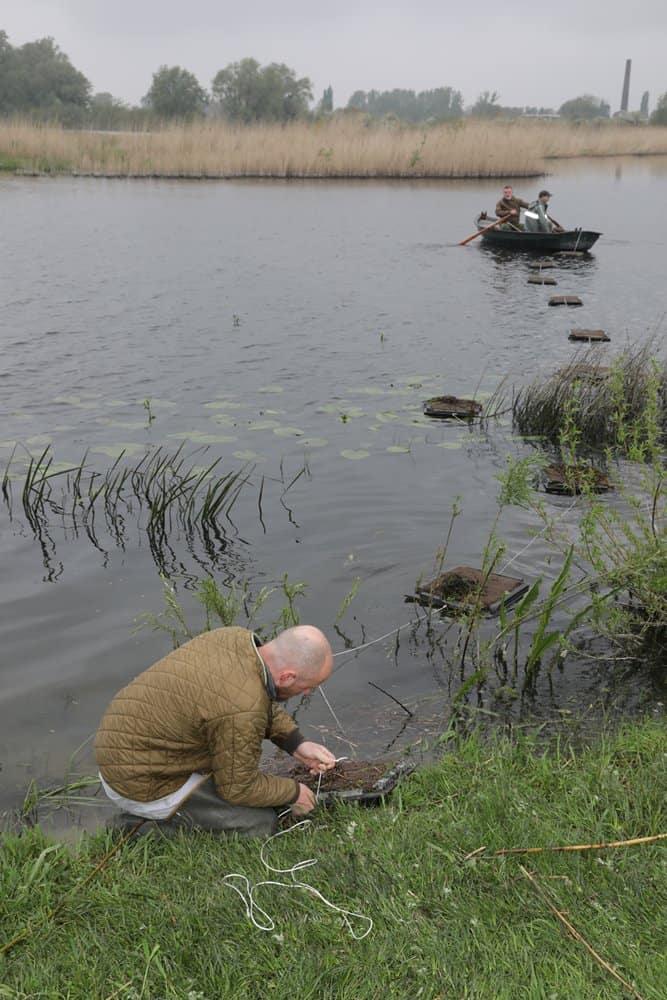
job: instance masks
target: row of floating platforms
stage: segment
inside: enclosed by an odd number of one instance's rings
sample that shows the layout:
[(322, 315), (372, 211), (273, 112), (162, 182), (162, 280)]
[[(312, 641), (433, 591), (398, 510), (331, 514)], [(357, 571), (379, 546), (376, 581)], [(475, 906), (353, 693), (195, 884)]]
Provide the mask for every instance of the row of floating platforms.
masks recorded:
[[(508, 609), (527, 593), (529, 586), (522, 578), (490, 573), (468, 566), (458, 566), (441, 573), (431, 581), (417, 587), (413, 595), (406, 595), (406, 600), (449, 615), (467, 613), (476, 602), (480, 611), (488, 616), (498, 615), (502, 604)], [(563, 496), (577, 495), (585, 489), (602, 494), (611, 488), (611, 483), (603, 472), (584, 463), (577, 465), (554, 463), (542, 469), (543, 487), (545, 492)], [(477, 400), (445, 395), (426, 400), (423, 405), (423, 414), (435, 418), (471, 421), (482, 415), (483, 407)], [(557, 267), (553, 259), (530, 262), (528, 268), (538, 273), (529, 275), (528, 284), (551, 286), (557, 285), (557, 279), (541, 272)], [(572, 328), (568, 337), (569, 341), (592, 344), (609, 342), (610, 338), (603, 329)], [(549, 306), (583, 306), (583, 300), (577, 295), (556, 295), (549, 298)], [(579, 372), (582, 378), (587, 376), (584, 369), (591, 366), (571, 366), (572, 373)], [(575, 252), (563, 252), (563, 256), (576, 256)], [(605, 371), (595, 368), (596, 377)]]

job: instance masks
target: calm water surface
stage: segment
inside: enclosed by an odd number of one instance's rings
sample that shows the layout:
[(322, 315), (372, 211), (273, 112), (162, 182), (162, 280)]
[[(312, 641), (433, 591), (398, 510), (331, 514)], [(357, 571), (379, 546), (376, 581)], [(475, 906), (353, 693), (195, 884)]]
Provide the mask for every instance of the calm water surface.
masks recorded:
[[(17, 441), (21, 459), (51, 444), (55, 462), (78, 463), (87, 451), (89, 467), (104, 474), (124, 447), (129, 463), (159, 444), (173, 450), (182, 444), (198, 466), (222, 455), (222, 471), (248, 467), (250, 477), (221, 539), (208, 548), (173, 531), (163, 560), (194, 623), (202, 620), (192, 596), (193, 583), (210, 571), (220, 583), (247, 578), (255, 588), (288, 579), (307, 583), (301, 618), (323, 626), (337, 649), (381, 635), (415, 615), (403, 598), (433, 566), (456, 496), (463, 497), (447, 563), (477, 565), (496, 510), (497, 480), (507, 454), (527, 454), (530, 448), (501, 420), (482, 431), (423, 419), (420, 402), (432, 394), (492, 392), (505, 376), (518, 385), (571, 359), (570, 326), (603, 327), (613, 338), (605, 353), (654, 332), (663, 341), (665, 237), (658, 206), (667, 203), (667, 160), (645, 159), (557, 165), (547, 183), (556, 219), (604, 232), (591, 257), (558, 262), (558, 293), (581, 295), (585, 305), (574, 312), (547, 307), (550, 289), (527, 285), (527, 259), (454, 243), (472, 232), (474, 215), (495, 205), (500, 183), (196, 183), (0, 178), (5, 251), (0, 279), (2, 357), (0, 363), (0, 465), (4, 468)], [(13, 481), (12, 510), (0, 504), (0, 809), (20, 802), (28, 781), (59, 778), (116, 690), (171, 647), (166, 634), (133, 631), (137, 615), (163, 609), (159, 570), (140, 521), (126, 519), (123, 545), (98, 521), (96, 546), (66, 519), (51, 517), (39, 543), (20, 506), (21, 480)], [(408, 743), (441, 725), (462, 679), (442, 627), (435, 647), (422, 630), (344, 658), (326, 690), (349, 739), (368, 754)], [(580, 662), (542, 680), (536, 701), (514, 705), (515, 718), (585, 711), (609, 691), (624, 703), (637, 692)], [(534, 521), (523, 511), (505, 513), (500, 526), (516, 576), (552, 578), (559, 570), (541, 539), (529, 543)], [(321, 700), (316, 698), (297, 713), (306, 734), (346, 747)], [(404, 731), (405, 713), (367, 682), (384, 687), (416, 712)], [(334, 633), (338, 608), (358, 576), (362, 584)], [(499, 711), (491, 686), (473, 705), (482, 712)], [(518, 194), (533, 198), (543, 183), (516, 181)], [(89, 744), (77, 756), (77, 770), (92, 769)], [(559, 499), (566, 527), (576, 515)], [(305, 465), (306, 470), (281, 499), (282, 491)], [(277, 596), (263, 618), (279, 613)]]

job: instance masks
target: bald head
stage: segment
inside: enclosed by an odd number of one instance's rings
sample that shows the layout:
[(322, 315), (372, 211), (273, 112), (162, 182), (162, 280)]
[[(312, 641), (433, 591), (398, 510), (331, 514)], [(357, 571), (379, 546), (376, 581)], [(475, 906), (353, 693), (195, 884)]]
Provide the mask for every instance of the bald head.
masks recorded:
[(286, 629), (258, 650), (275, 683), (279, 700), (287, 700), (289, 697), (308, 692), (328, 679), (334, 664), (330, 645), (324, 634), (316, 627), (305, 625)]

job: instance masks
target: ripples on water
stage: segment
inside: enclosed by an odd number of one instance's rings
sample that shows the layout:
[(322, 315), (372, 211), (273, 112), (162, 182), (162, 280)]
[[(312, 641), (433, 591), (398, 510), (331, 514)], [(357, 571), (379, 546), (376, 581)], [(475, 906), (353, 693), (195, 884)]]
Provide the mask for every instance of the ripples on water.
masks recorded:
[[(603, 231), (593, 256), (559, 263), (557, 292), (579, 294), (586, 304), (575, 312), (548, 308), (549, 288), (527, 286), (526, 260), (455, 242), (470, 233), (478, 210), (493, 208), (501, 183), (205, 183), (0, 179), (5, 246), (11, 248), (2, 278), (1, 461), (3, 467), (16, 440), (37, 454), (50, 442), (56, 462), (78, 462), (87, 450), (89, 466), (104, 473), (123, 445), (131, 455), (159, 445), (175, 450), (187, 435), (190, 450), (208, 444), (202, 464), (220, 453), (224, 470), (255, 467), (217, 554), (188, 550), (185, 537), (170, 538), (186, 583), (213, 569), (218, 579), (246, 576), (260, 585), (288, 576), (309, 585), (301, 616), (328, 629), (357, 575), (362, 587), (339, 627), (354, 644), (410, 619), (414, 607), (402, 603), (421, 573), (429, 574), (456, 495), (464, 499), (450, 545), (451, 562), (477, 565), (495, 512), (496, 480), (507, 453), (528, 453), (504, 421), (481, 431), (422, 419), (421, 400), (441, 392), (492, 392), (504, 376), (518, 383), (571, 359), (570, 325), (604, 327), (613, 337), (609, 351), (656, 328), (664, 309), (664, 241), (654, 216), (667, 178), (663, 162), (636, 161), (615, 172), (609, 164), (562, 167), (549, 180), (554, 214), (564, 223)], [(18, 800), (29, 778), (61, 775), (72, 750), (90, 734), (111, 694), (168, 648), (166, 637), (131, 630), (140, 612), (161, 610), (161, 585), (145, 534), (130, 521), (124, 549), (100, 526), (100, 548), (65, 522), (51, 524), (45, 549), (36, 544), (15, 496), (12, 520), (0, 509), (1, 585), (0, 804)], [(392, 644), (374, 647), (344, 667), (327, 689), (350, 738), (373, 753), (391, 743), (404, 720), (400, 710), (366, 683), (371, 680), (422, 709), (421, 721), (407, 728), (404, 741), (439, 725), (460, 682), (447, 657), (416, 634), (391, 655)], [(542, 684), (538, 711), (580, 708), (599, 692), (599, 678), (577, 669)], [(524, 548), (533, 525), (528, 514), (512, 510), (500, 524), (510, 554)], [(546, 548), (537, 540), (513, 566), (519, 576), (553, 575)], [(300, 711), (300, 721), (311, 735), (333, 724), (318, 700)], [(518, 193), (530, 198), (540, 185), (516, 181)], [(306, 463), (307, 469), (280, 504), (282, 490)], [(257, 500), (265, 476), (262, 527)]]

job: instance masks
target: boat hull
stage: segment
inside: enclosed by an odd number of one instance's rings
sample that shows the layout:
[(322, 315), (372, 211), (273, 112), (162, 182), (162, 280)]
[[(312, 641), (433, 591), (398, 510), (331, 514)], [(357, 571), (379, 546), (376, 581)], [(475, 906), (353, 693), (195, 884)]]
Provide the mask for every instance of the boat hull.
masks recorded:
[[(488, 245), (509, 250), (526, 251), (534, 251), (540, 253), (550, 253), (564, 251), (579, 251), (584, 252), (590, 250), (601, 234), (596, 232), (577, 229), (560, 233), (535, 233), (531, 232), (506, 230), (495, 228), (481, 234), (481, 240)], [(487, 221), (477, 223), (479, 228), (483, 228), (484, 224), (489, 225)]]

